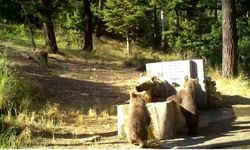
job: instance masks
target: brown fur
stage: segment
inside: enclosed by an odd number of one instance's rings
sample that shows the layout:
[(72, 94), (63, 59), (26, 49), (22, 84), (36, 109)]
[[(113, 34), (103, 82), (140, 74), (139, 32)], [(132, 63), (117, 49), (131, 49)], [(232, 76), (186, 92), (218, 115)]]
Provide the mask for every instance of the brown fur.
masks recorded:
[(197, 134), (198, 130), (199, 118), (198, 110), (196, 105), (195, 103), (196, 93), (198, 92), (197, 89), (199, 85), (199, 83), (197, 79), (191, 79), (193, 78), (188, 79), (188, 77), (185, 77), (185, 82), (183, 87), (177, 94), (170, 97), (166, 100), (172, 100), (174, 101), (181, 106), (181, 110), (183, 114), (186, 119), (186, 123), (188, 130), (188, 134), (195, 135), (193, 134)]
[(150, 123), (151, 120), (149, 112), (146, 107), (145, 101), (142, 98), (139, 94), (131, 93), (130, 94), (130, 104), (128, 116), (128, 119), (126, 123), (125, 129), (127, 136), (129, 142), (134, 144), (134, 143), (138, 142), (140, 147), (144, 147), (147, 145), (148, 133), (148, 127)]
[(162, 80), (156, 77), (148, 78), (150, 77), (140, 77), (140, 78), (138, 81), (138, 85), (136, 86), (136, 90), (139, 92), (144, 92), (143, 96), (144, 100), (148, 103), (150, 102), (154, 102), (165, 101), (165, 99), (172, 95), (176, 94), (176, 91), (174, 87), (165, 80)]

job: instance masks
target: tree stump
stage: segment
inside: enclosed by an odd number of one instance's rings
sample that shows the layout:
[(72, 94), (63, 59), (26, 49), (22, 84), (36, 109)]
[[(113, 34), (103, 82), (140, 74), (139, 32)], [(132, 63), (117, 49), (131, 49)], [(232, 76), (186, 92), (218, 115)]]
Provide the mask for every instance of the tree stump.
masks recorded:
[(40, 66), (44, 67), (48, 67), (48, 53), (44, 51), (35, 51), (34, 55), (34, 59), (37, 61)]

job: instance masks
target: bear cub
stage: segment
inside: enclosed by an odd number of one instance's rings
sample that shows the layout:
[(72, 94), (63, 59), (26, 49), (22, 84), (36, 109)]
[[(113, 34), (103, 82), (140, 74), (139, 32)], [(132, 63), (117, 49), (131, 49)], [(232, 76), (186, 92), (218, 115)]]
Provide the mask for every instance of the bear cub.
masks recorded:
[(128, 119), (125, 125), (125, 130), (127, 137), (128, 141), (133, 144), (138, 143), (140, 147), (146, 147), (147, 143), (148, 135), (148, 128), (151, 120), (149, 112), (147, 109), (145, 101), (143, 99), (140, 94), (137, 94), (133, 92), (131, 92), (130, 95), (130, 102), (129, 106)]

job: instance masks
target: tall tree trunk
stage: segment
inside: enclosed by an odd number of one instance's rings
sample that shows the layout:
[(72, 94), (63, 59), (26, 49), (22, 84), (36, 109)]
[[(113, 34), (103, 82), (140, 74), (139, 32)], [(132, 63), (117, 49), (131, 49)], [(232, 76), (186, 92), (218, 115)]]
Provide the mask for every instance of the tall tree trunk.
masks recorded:
[[(98, 16), (97, 24), (96, 35), (96, 39), (99, 41), (102, 34), (103, 24), (104, 24), (102, 19), (99, 17)], [(104, 0), (99, 0), (99, 5), (98, 9), (101, 10), (103, 9), (103, 6)]]
[(34, 34), (33, 30), (32, 25), (29, 18), (25, 8), (23, 2), (21, 2), (21, 6), (24, 12), (26, 22), (27, 20), (29, 30), (30, 30), (31, 35), (31, 39), (32, 45), (34, 52), (36, 50), (36, 46), (34, 38)]
[(174, 29), (177, 34), (179, 31), (180, 24), (179, 21), (179, 12), (177, 7), (175, 8), (175, 12), (176, 18), (174, 20)]
[(163, 10), (160, 11), (161, 15), (160, 14), (161, 18), (161, 49), (165, 50), (166, 48), (166, 36), (164, 32), (166, 31), (165, 24), (165, 11)]
[(34, 32), (32, 27), (30, 23), (29, 24), (29, 28), (31, 35), (32, 46), (34, 51), (36, 50), (36, 46), (34, 36)]
[[(47, 52), (54, 53), (58, 53), (59, 49), (58, 51), (57, 41), (56, 43), (56, 38), (55, 34), (54, 27), (50, 14), (44, 14), (44, 18), (45, 22), (44, 20), (43, 24), (45, 36), (45, 43)], [(49, 0), (42, 0), (42, 4), (46, 7), (49, 7)]]
[(127, 50), (127, 54), (130, 55), (131, 53), (131, 40), (128, 34), (126, 34), (126, 38)]
[(222, 29), (223, 45), (223, 49), (222, 68), (222, 76), (226, 78), (232, 77), (236, 77), (238, 74), (238, 60), (237, 45), (237, 41), (236, 22), (236, 15), (235, 4), (235, 0), (221, 0), (222, 4)]
[(84, 35), (85, 41), (83, 50), (92, 51), (93, 49), (93, 41), (92, 37), (93, 29), (92, 17), (93, 17), (90, 7), (90, 0), (83, 0), (84, 6), (84, 23), (85, 21)]
[(46, 44), (45, 42), (47, 52), (52, 53), (58, 53), (59, 49), (58, 51), (58, 48), (55, 35), (53, 23), (52, 24), (51, 20), (44, 22), (43, 25), (45, 34), (46, 42)]
[(154, 14), (153, 18), (154, 16), (153, 20), (154, 24), (153, 23), (154, 27), (153, 39), (153, 43), (154, 49), (158, 49), (160, 45), (160, 37), (161, 39), (160, 35), (160, 31), (159, 26), (160, 28), (158, 20), (157, 9), (155, 5), (154, 7)]
[(217, 11), (218, 3), (217, 5), (217, 0), (214, 0), (215, 7), (214, 10), (214, 20), (217, 21), (218, 16)]

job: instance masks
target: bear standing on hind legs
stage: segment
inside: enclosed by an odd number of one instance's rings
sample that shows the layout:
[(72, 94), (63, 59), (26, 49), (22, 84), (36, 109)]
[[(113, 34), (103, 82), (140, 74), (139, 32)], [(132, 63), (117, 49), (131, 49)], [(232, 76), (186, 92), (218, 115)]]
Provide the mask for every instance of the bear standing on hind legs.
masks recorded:
[(183, 88), (175, 95), (171, 96), (166, 100), (172, 100), (176, 102), (177, 104), (181, 106), (181, 111), (186, 119), (186, 123), (188, 130), (188, 134), (190, 135), (194, 135), (198, 133), (199, 115), (197, 107), (195, 103), (195, 99), (199, 97), (196, 96), (199, 91), (198, 92), (199, 83), (198, 79), (194, 79), (190, 78), (190, 80), (186, 75), (185, 77), (185, 82)]
[(139, 94), (134, 94), (136, 93), (132, 92), (130, 94), (130, 103), (128, 115), (128, 119), (125, 125), (125, 133), (126, 131), (128, 141), (133, 144), (138, 143), (140, 147), (146, 147), (147, 143), (148, 135), (148, 127), (150, 123), (151, 120), (149, 112), (146, 107), (145, 101), (142, 98)]

